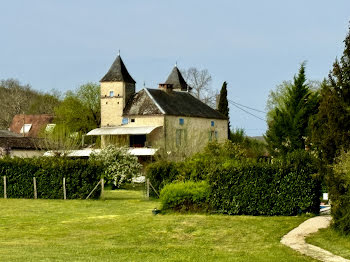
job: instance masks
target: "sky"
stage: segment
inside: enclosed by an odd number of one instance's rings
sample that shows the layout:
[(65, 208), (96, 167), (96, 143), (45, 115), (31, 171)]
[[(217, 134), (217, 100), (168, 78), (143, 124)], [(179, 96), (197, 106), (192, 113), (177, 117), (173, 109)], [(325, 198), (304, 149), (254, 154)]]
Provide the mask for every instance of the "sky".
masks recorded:
[[(199, 69), (207, 69), (212, 77), (211, 87), (219, 91), (224, 81), (228, 82), (228, 99), (237, 103), (263, 111), (270, 91), (283, 81), (293, 79), (303, 61), (306, 61), (306, 77), (311, 80), (321, 80), (327, 76), (336, 57), (340, 57), (344, 48), (343, 41), (348, 31), (350, 18), (350, 1), (303, 0), (283, 1), (277, 0), (253, 1), (219, 0), (215, 1), (203, 0), (179, 0), (173, 1), (149, 0), (145, 1), (137, 0), (124, 1), (118, 0), (64, 0), (56, 1), (50, 0), (12, 1), (0, 0), (0, 79), (16, 78), (23, 84), (30, 84), (33, 89), (46, 92), (55, 89), (63, 93), (77, 88), (86, 82), (98, 82), (108, 70), (120, 50), (121, 56), (130, 73), (137, 83), (136, 89), (141, 90), (144, 84), (150, 88), (157, 88), (159, 83), (164, 82), (176, 63), (180, 69), (195, 67)], [(266, 132), (265, 114), (250, 110), (257, 118), (237, 108), (230, 104), (230, 122), (232, 128), (243, 128), (248, 136), (259, 136)]]

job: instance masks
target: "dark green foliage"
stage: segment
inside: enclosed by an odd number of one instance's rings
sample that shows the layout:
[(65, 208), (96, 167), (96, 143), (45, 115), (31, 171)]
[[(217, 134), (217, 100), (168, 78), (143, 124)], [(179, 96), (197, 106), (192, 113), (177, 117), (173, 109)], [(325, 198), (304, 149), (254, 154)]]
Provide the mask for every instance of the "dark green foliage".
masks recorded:
[(342, 152), (342, 154), (336, 159), (336, 163), (333, 167), (332, 171), (329, 172), (327, 179), (332, 207), (331, 212), (333, 219), (333, 228), (342, 233), (348, 235), (350, 234), (350, 151), (346, 153)]
[[(165, 185), (170, 183), (177, 179), (179, 175), (179, 170), (178, 165), (182, 165), (180, 163), (165, 161), (157, 161), (159, 162), (155, 162), (148, 165), (146, 171), (146, 179), (147, 177), (155, 190), (157, 190), (158, 194)], [(157, 195), (153, 190), (150, 190), (150, 195), (154, 197), (158, 196)]]
[(214, 209), (222, 213), (233, 214), (260, 215), (294, 215), (309, 212), (318, 214), (319, 210), (320, 198), (321, 191), (320, 182), (313, 177), (313, 174), (317, 172), (311, 156), (301, 151), (286, 156), (285, 159), (276, 161), (272, 164), (266, 163), (254, 163), (250, 162), (235, 164), (225, 167), (217, 165), (208, 176), (208, 180), (211, 190), (210, 203)]
[[(63, 199), (63, 177), (66, 177), (66, 191), (68, 199), (82, 199), (86, 197), (100, 180), (103, 169), (100, 163), (96, 162), (90, 162), (86, 160), (76, 160), (61, 158), (41, 157), (43, 158), (26, 159), (28, 158), (8, 158), (0, 159), (0, 195), (3, 196), (3, 176), (6, 176), (7, 182), (7, 196), (10, 198), (33, 198), (34, 194), (33, 183), (33, 177), (36, 177), (37, 191), (38, 198), (59, 199)], [(99, 197), (100, 191), (99, 187), (90, 198), (95, 198)]]
[(301, 64), (298, 75), (294, 77), (294, 80), (292, 85), (287, 86), (286, 95), (280, 106), (276, 107), (272, 115), (272, 119), (268, 122), (268, 129), (265, 137), (268, 144), (268, 149), (272, 155), (283, 155), (289, 152), (300, 149), (304, 149), (307, 144), (306, 140), (309, 134), (308, 125), (310, 117), (316, 112), (318, 104), (318, 94), (311, 92), (309, 87), (306, 83), (305, 69), (305, 65)]
[(316, 151), (325, 162), (332, 163), (339, 154), (342, 148), (346, 150), (350, 147), (350, 135), (349, 133), (350, 127), (350, 47), (350, 29), (344, 41), (345, 47), (340, 61), (336, 60), (333, 65), (333, 69), (329, 75), (329, 83), (324, 81), (321, 92), (321, 99), (318, 111), (313, 120), (312, 137), (312, 142)]
[(188, 181), (186, 182), (182, 182), (172, 183), (167, 185), (162, 189), (160, 194), (160, 198), (162, 205), (162, 210), (187, 211), (207, 211), (208, 209), (209, 195), (210, 189), (208, 184), (204, 181), (198, 182)]
[(230, 139), (230, 128), (229, 113), (229, 109), (227, 95), (227, 85), (226, 81), (225, 81), (222, 86), (220, 93), (220, 97), (218, 105), (218, 111), (224, 115), (228, 118), (228, 139)]
[[(176, 180), (183, 181), (191, 180), (196, 181), (205, 180), (211, 168), (216, 165), (226, 165), (231, 162), (236, 161), (245, 161), (246, 159), (245, 151), (239, 146), (234, 144), (229, 140), (224, 143), (220, 144), (216, 142), (209, 143), (201, 153), (196, 154), (182, 162), (157, 161), (148, 165), (146, 171), (146, 177), (149, 178), (151, 183), (158, 193), (166, 185)], [(157, 195), (155, 193), (151, 192), (152, 197)]]
[(236, 129), (233, 131), (231, 131), (230, 139), (233, 143), (238, 145), (246, 151), (246, 153), (247, 157), (251, 158), (258, 159), (267, 155), (267, 147), (266, 143), (263, 139), (261, 140), (260, 140), (246, 136), (246, 135), (243, 129)]
[(311, 123), (312, 134), (311, 139), (313, 145), (312, 148), (324, 162), (329, 164), (333, 162), (335, 157), (339, 155), (342, 148), (349, 148), (350, 142), (350, 136), (349, 132), (350, 128), (350, 113), (348, 109), (348, 106), (333, 87), (329, 85), (324, 81), (322, 84), (321, 93), (321, 99), (317, 114), (312, 118)]

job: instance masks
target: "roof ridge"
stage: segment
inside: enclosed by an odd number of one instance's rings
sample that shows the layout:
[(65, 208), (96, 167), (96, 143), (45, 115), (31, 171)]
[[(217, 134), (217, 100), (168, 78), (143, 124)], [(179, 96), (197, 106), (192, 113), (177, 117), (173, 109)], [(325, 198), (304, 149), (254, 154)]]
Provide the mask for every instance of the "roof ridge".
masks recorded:
[(158, 108), (162, 113), (163, 114), (165, 114), (165, 111), (158, 103), (150, 93), (148, 90), (148, 88), (143, 88), (147, 94)]

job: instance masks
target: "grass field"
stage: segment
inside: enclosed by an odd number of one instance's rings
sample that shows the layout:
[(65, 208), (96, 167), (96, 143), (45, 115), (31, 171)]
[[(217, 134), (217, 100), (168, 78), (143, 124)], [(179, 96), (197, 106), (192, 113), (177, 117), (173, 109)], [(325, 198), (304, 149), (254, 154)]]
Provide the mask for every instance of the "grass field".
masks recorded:
[(119, 190), (106, 192), (105, 200), (40, 200), (18, 199), (0, 199), (0, 261), (294, 261), (315, 261), (293, 251), (279, 243), (281, 237), (306, 219), (305, 217), (266, 217), (182, 214), (152, 215), (152, 209), (159, 206), (159, 202), (143, 200), (141, 192)]
[(342, 235), (335, 231), (330, 228), (326, 228), (328, 229), (322, 229), (315, 234), (312, 235), (306, 239), (307, 242), (314, 245), (318, 246), (331, 252), (337, 255), (341, 256), (345, 258), (350, 259), (350, 236), (346, 236)]

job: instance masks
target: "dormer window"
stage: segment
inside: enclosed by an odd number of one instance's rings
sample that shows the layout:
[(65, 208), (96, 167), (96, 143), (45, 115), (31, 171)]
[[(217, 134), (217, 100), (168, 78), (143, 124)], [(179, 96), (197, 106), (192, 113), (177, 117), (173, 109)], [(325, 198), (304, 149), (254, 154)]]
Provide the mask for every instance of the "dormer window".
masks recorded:
[(21, 134), (25, 134), (29, 133), (30, 129), (31, 131), (32, 124), (24, 124), (21, 129), (20, 132)]
[(52, 133), (56, 125), (57, 124), (47, 124), (46, 128), (45, 129), (46, 132), (48, 133)]
[(114, 91), (110, 91), (109, 94), (110, 97), (114, 97)]

